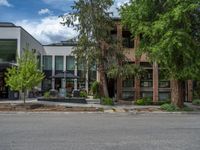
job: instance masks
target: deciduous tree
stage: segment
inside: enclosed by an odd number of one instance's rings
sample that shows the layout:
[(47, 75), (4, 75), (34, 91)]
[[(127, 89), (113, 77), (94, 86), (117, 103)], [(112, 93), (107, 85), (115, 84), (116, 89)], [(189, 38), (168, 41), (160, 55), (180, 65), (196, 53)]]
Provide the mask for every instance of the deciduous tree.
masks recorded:
[(160, 66), (166, 70), (166, 74), (169, 76), (172, 81), (172, 95), (171, 99), (173, 104), (179, 107), (183, 107), (184, 96), (184, 92), (183, 88), (184, 84), (184, 80), (191, 79), (197, 79), (199, 75), (200, 71), (200, 27), (200, 4), (199, 0), (131, 0), (130, 3), (122, 7), (121, 13), (123, 24), (128, 25), (131, 32), (134, 36), (140, 37), (140, 45), (138, 49), (139, 54), (146, 53), (151, 61), (156, 61)]

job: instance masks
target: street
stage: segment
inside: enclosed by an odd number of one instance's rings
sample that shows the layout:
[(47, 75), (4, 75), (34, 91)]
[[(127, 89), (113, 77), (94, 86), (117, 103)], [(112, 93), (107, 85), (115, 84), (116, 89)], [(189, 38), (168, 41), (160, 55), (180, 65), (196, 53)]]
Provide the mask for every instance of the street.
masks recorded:
[(134, 115), (125, 113), (123, 114), (106, 114), (74, 113), (20, 113), (14, 114), (0, 114), (0, 150), (200, 150), (200, 115), (190, 114), (191, 115), (183, 114), (156, 114)]

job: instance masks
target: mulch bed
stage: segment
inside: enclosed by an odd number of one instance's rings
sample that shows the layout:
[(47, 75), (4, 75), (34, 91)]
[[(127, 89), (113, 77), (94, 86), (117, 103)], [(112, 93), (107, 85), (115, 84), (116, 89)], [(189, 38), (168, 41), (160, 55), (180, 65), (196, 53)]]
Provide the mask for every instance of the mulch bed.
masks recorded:
[(24, 105), (25, 104), (11, 104), (5, 103), (7, 104), (0, 104), (0, 111), (20, 111), (37, 112), (46, 112), (50, 111), (59, 112), (102, 112), (103, 110), (102, 108), (88, 107), (74, 107), (60, 106), (52, 105), (36, 104), (28, 103)]

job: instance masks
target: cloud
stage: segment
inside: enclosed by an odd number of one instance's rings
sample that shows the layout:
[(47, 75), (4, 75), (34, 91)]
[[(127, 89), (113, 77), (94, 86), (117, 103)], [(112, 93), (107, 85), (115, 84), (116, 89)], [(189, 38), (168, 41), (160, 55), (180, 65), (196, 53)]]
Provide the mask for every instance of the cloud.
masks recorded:
[(39, 15), (49, 14), (50, 15), (54, 13), (47, 8), (43, 8), (45, 9), (42, 9), (39, 11), (38, 12)]
[(43, 44), (48, 44), (58, 42), (65, 40), (70, 39), (76, 36), (77, 36), (77, 32), (73, 30), (73, 28), (61, 25), (60, 23), (62, 20), (63, 19), (56, 17), (58, 16), (48, 16), (38, 21), (26, 20), (18, 21), (14, 24), (21, 26), (32, 35), (39, 41)]
[(6, 0), (0, 0), (0, 6), (4, 6), (11, 7), (12, 5)]
[(124, 4), (129, 2), (129, 0), (115, 0), (114, 4), (110, 9), (111, 12), (113, 12), (113, 16), (115, 17), (119, 17), (119, 13), (118, 9), (123, 5), (124, 5)]

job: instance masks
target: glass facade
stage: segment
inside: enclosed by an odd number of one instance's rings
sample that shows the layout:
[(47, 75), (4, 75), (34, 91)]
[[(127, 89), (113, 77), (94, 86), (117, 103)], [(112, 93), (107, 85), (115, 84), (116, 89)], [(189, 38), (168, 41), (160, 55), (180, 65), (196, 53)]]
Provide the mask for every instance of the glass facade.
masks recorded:
[(153, 85), (153, 70), (151, 69), (146, 69), (146, 73), (142, 76), (141, 81), (141, 87), (152, 87)]
[(5, 40), (7, 39), (4, 39), (0, 40), (0, 62), (16, 62), (17, 50), (17, 40), (15, 39), (11, 39)]
[(127, 79), (123, 81), (122, 86), (123, 84), (122, 98), (125, 100), (133, 100), (134, 98), (134, 90), (133, 92), (134, 88), (134, 79)]
[(52, 56), (51, 56), (45, 55), (47, 56), (43, 56), (43, 70), (52, 70)]
[(75, 60), (74, 56), (66, 56), (66, 69), (67, 71), (71, 71), (75, 69)]
[(62, 60), (64, 60), (63, 57), (64, 56), (55, 56), (55, 70), (58, 71), (63, 71), (64, 67), (64, 61)]

